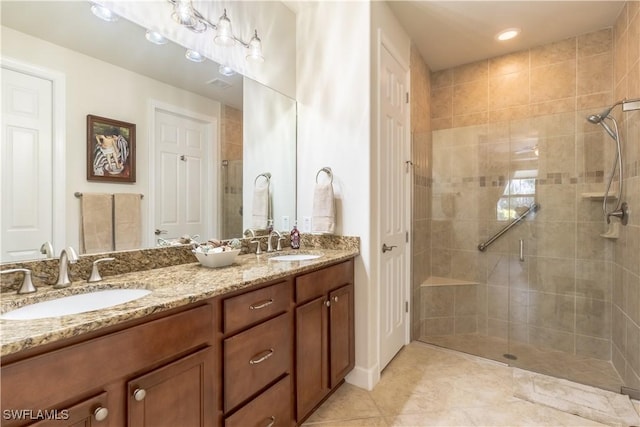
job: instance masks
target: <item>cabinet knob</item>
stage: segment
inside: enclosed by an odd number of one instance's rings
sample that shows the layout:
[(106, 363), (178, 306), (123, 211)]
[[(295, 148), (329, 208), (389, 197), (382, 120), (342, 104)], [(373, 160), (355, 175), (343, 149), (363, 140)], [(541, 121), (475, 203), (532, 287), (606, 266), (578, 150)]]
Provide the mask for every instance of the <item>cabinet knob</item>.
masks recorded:
[(106, 419), (108, 415), (108, 409), (104, 407), (99, 407), (97, 408), (96, 408), (93, 414), (96, 421), (100, 422)]
[(268, 423), (265, 427), (272, 427), (274, 426), (276, 421), (276, 417), (275, 416), (271, 416), (267, 419)]
[(326, 300), (324, 304), (328, 307), (330, 307), (331, 303), (331, 302), (330, 300)]
[(141, 401), (145, 399), (146, 395), (146, 390), (141, 388), (137, 388), (133, 393), (133, 396), (136, 401)]
[(338, 302), (338, 296), (334, 296), (333, 300), (334, 302)]

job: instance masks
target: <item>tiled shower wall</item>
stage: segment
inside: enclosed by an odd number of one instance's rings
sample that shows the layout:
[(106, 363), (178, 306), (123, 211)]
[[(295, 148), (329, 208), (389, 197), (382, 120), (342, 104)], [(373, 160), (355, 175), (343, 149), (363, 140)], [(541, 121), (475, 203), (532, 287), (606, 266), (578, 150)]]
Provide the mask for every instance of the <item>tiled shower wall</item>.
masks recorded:
[(242, 184), (243, 132), (242, 111), (223, 104), (221, 111), (221, 121), (220, 132), (222, 165), (221, 170), (221, 176), (223, 191), (222, 229), (220, 238), (225, 239), (242, 236)]
[[(614, 101), (613, 73), (614, 51), (613, 29), (603, 30), (505, 56), (432, 73), (431, 115), (433, 131), (433, 172), (431, 238), (431, 275), (478, 283), (470, 287), (452, 289), (446, 286), (423, 287), (423, 302), (433, 310), (423, 314), (421, 336), (475, 332), (606, 360), (611, 359), (612, 290), (614, 262), (614, 242), (599, 236), (605, 231), (600, 202), (581, 197), (583, 193), (603, 190), (605, 174), (609, 172), (613, 157), (612, 144), (602, 129), (585, 121), (587, 114), (597, 112)], [(485, 252), (478, 251), (477, 245), (503, 227), (507, 222), (498, 218), (498, 201), (505, 197), (511, 210), (521, 212), (521, 207), (534, 199), (542, 205), (540, 211), (499, 239)], [(518, 178), (534, 179), (534, 189), (515, 188)], [(518, 260), (518, 242), (521, 238), (525, 245), (525, 262)], [(529, 200), (515, 197), (517, 192), (531, 192)], [(450, 293), (454, 308), (447, 308), (446, 299)]]
[[(612, 314), (613, 363), (628, 387), (640, 390), (640, 111), (620, 113), (618, 108), (615, 115), (621, 121), (621, 131), (625, 139), (625, 198), (630, 206), (631, 213), (629, 222), (619, 240), (615, 242), (615, 253)], [(614, 28), (615, 56), (614, 69), (615, 99), (640, 98), (640, 1), (628, 1)]]
[(412, 243), (412, 317), (412, 338), (418, 338), (420, 334), (421, 294), (421, 283), (431, 275), (431, 264), (430, 260), (431, 252), (430, 242), (431, 216), (431, 180), (432, 168), (431, 163), (432, 141), (430, 113), (430, 70), (418, 52), (416, 47), (412, 45), (410, 61), (411, 97), (412, 155), (414, 169), (412, 227), (413, 232)]

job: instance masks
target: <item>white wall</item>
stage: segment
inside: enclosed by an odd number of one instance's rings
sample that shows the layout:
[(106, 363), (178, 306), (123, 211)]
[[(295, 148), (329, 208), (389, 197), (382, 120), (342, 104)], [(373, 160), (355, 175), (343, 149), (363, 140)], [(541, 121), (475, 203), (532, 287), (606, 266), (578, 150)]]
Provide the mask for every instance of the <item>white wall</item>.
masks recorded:
[(171, 5), (165, 0), (128, 1), (116, 0), (97, 1), (106, 5), (118, 14), (143, 27), (158, 31), (171, 40), (183, 46), (195, 49), (217, 63), (225, 64), (242, 74), (279, 91), (290, 97), (295, 98), (296, 69), (295, 64), (295, 47), (296, 21), (294, 13), (279, 1), (243, 1), (231, 0), (209, 1), (192, 1), (195, 8), (215, 24), (226, 7), (228, 16), (232, 23), (233, 32), (244, 41), (248, 43), (256, 28), (261, 39), (265, 62), (261, 64), (253, 64), (245, 60), (246, 50), (237, 45), (232, 48), (219, 47), (213, 43), (214, 33), (212, 29), (198, 35), (171, 20)]
[(337, 200), (337, 219), (336, 234), (361, 236), (361, 254), (356, 260), (355, 280), (356, 368), (347, 380), (362, 387), (372, 388), (377, 372), (376, 315), (373, 308), (377, 306), (377, 290), (370, 280), (370, 185), (371, 179), (370, 162), (370, 107), (369, 71), (370, 65), (369, 39), (370, 5), (365, 2), (298, 2), (297, 7), (297, 89), (298, 111), (298, 217), (300, 225), (304, 216), (311, 216), (313, 188), (317, 171), (324, 166), (332, 167), (334, 175), (334, 188)]
[(313, 187), (317, 170), (326, 165), (333, 169), (338, 212), (336, 234), (361, 236), (361, 254), (356, 260), (356, 335), (356, 367), (346, 380), (363, 388), (371, 389), (379, 379), (378, 351), (379, 307), (379, 286), (375, 268), (377, 264), (378, 248), (376, 171), (377, 167), (377, 53), (378, 27), (398, 50), (398, 54), (408, 65), (410, 57), (410, 40), (384, 2), (354, 1), (350, 2), (302, 1), (294, 4), (297, 11), (297, 87), (298, 113), (298, 220), (311, 215)]
[[(146, 77), (27, 35), (2, 26), (2, 55), (38, 67), (42, 67), (64, 74), (66, 78), (66, 192), (66, 244), (78, 248), (79, 238), (79, 200), (73, 196), (74, 192), (125, 192), (149, 194), (149, 152), (148, 148), (149, 126), (149, 103), (152, 99), (167, 104), (174, 105), (198, 114), (219, 118), (220, 110), (219, 103)], [(136, 184), (90, 182), (86, 180), (86, 119), (87, 113), (136, 124)], [(149, 197), (145, 197), (142, 202), (143, 234), (148, 228), (147, 218)], [(143, 246), (148, 245), (150, 241), (143, 235)]]
[[(272, 206), (272, 216), (275, 230), (290, 231), (295, 219), (296, 205), (296, 170), (290, 166), (296, 163), (296, 104), (294, 100), (246, 77), (243, 84), (243, 189), (248, 190), (243, 192), (243, 229), (253, 228), (252, 220), (253, 190), (256, 177), (260, 174), (267, 172), (271, 174), (270, 187)], [(283, 226), (282, 216), (289, 216), (289, 226)]]

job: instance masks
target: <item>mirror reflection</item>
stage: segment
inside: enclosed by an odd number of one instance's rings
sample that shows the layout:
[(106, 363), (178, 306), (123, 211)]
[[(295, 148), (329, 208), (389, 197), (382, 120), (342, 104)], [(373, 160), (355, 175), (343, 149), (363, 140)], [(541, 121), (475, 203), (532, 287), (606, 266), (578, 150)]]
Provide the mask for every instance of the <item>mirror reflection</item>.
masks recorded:
[[(2, 82), (3, 106), (10, 100), (17, 110), (3, 109), (2, 124), (4, 136), (8, 129), (27, 129), (2, 140), (2, 263), (44, 257), (40, 250), (45, 242), (52, 242), (54, 255), (67, 245), (79, 248), (84, 237), (81, 199), (73, 194), (139, 194), (141, 219), (139, 226), (141, 247), (157, 246), (159, 239), (170, 242), (184, 235), (199, 235), (199, 240), (240, 237), (244, 229), (255, 226), (252, 219), (256, 177), (267, 172), (271, 174), (268, 218), (276, 229), (288, 229), (295, 219), (295, 158), (296, 106), (294, 100), (240, 75), (222, 75), (220, 65), (207, 60), (198, 64), (185, 59), (186, 48), (170, 42), (161, 46), (145, 39), (146, 30), (121, 18), (115, 22), (100, 21), (90, 13), (90, 3), (71, 1), (20, 2), (2, 1)], [(136, 125), (136, 181), (132, 183), (91, 182), (86, 179), (87, 161), (87, 114)], [(37, 111), (26, 123), (26, 111)]]

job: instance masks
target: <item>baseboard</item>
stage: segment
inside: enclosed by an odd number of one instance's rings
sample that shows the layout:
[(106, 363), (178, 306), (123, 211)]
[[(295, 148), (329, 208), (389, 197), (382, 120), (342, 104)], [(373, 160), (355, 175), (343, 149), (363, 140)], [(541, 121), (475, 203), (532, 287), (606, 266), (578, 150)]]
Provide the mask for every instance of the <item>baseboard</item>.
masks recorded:
[(373, 367), (368, 369), (363, 367), (357, 366), (347, 375), (345, 379), (348, 383), (364, 389), (370, 391), (374, 388), (375, 385), (379, 382), (380, 378), (380, 374), (377, 364)]

